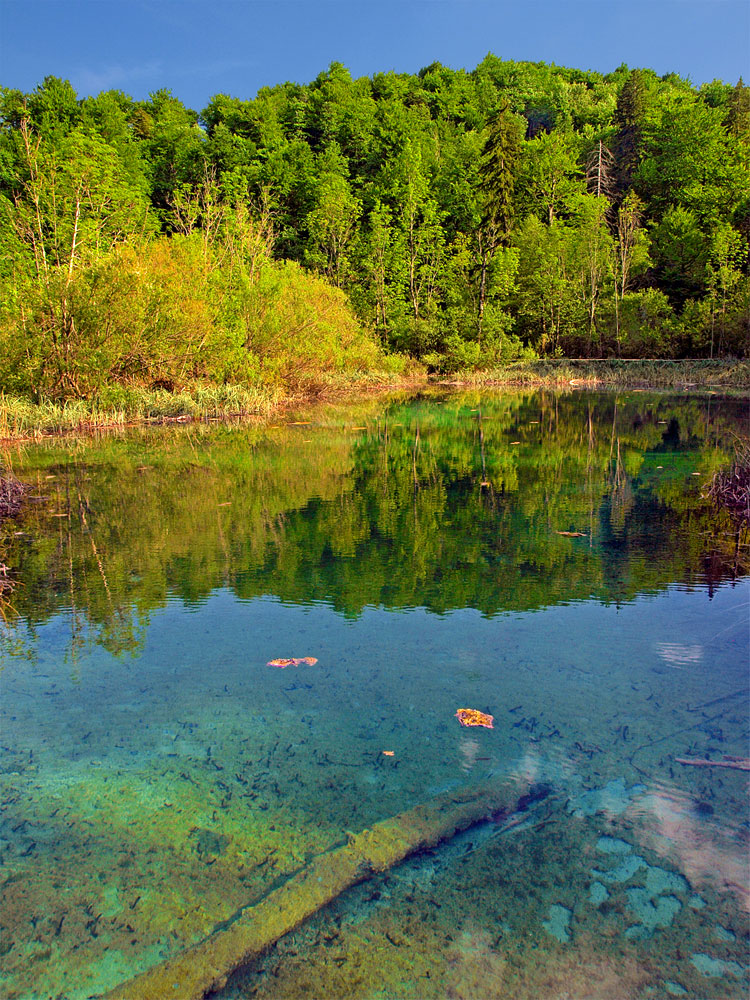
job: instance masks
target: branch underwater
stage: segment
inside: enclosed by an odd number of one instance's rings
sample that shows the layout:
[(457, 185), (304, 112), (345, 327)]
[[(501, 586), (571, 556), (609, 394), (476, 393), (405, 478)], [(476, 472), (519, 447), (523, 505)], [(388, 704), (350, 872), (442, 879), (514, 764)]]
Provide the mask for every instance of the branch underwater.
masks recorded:
[(199, 115), (164, 89), (139, 102), (116, 90), (80, 100), (69, 83), (50, 76), (31, 93), (0, 89), (0, 392), (16, 400), (60, 406), (82, 401), (101, 410), (136, 410), (146, 395), (213, 398), (218, 409), (261, 408), (265, 401), (364, 378), (488, 371), (518, 360), (557, 358), (743, 359), (750, 351), (750, 166), (750, 89), (717, 81), (696, 89), (681, 77), (621, 67), (606, 75), (536, 63), (503, 61), (489, 54), (474, 71), (454, 71), (436, 63), (414, 75), (384, 73), (356, 80), (337, 62), (308, 85), (288, 83), (261, 89), (253, 101), (217, 94)]

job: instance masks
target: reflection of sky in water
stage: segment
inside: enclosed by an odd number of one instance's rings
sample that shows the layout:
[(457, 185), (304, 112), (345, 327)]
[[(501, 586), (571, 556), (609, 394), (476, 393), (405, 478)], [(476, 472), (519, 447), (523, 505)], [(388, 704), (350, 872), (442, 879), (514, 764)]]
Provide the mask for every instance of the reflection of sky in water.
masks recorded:
[(663, 660), (669, 665), (678, 668), (688, 665), (697, 665), (703, 660), (703, 650), (701, 646), (697, 645), (688, 645), (677, 643), (666, 643), (658, 642), (656, 646), (657, 651)]

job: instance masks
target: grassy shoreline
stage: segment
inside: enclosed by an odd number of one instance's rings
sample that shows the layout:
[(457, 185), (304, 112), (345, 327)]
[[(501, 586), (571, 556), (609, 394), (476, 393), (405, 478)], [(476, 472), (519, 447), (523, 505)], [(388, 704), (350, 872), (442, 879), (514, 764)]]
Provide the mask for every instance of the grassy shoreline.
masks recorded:
[(70, 433), (88, 433), (154, 423), (266, 419), (276, 412), (319, 399), (329, 399), (360, 392), (383, 391), (421, 385), (461, 387), (540, 388), (560, 389), (619, 388), (665, 389), (741, 394), (750, 392), (750, 362), (733, 360), (638, 360), (546, 359), (511, 363), (496, 369), (455, 373), (449, 377), (409, 375), (375, 372), (332, 377), (303, 392), (290, 393), (272, 386), (247, 389), (237, 386), (197, 385), (182, 391), (135, 389), (113, 394), (110, 400), (72, 400), (61, 403), (48, 401), (35, 403), (27, 399), (0, 394), (0, 441), (8, 443)]
[(155, 424), (267, 419), (281, 410), (323, 399), (335, 398), (344, 394), (402, 388), (426, 380), (384, 372), (370, 372), (332, 376), (322, 379), (302, 390), (285, 390), (277, 386), (261, 386), (250, 389), (235, 385), (193, 385), (176, 392), (161, 389), (129, 388), (123, 392), (115, 390), (110, 399), (51, 401), (34, 402), (26, 398), (0, 393), (0, 444), (74, 433), (88, 433)]
[(510, 362), (502, 367), (474, 372), (460, 372), (440, 380), (445, 385), (549, 387), (624, 388), (681, 389), (743, 391), (750, 391), (750, 361), (731, 359), (662, 360), (657, 359), (575, 359), (560, 358)]

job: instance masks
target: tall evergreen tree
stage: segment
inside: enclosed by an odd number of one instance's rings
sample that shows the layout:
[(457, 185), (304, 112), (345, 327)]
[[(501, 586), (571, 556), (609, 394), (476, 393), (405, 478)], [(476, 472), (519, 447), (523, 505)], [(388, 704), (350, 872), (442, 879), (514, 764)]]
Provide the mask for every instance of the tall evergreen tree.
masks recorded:
[(632, 186), (633, 176), (640, 162), (643, 143), (643, 127), (646, 109), (646, 86), (641, 70), (633, 70), (625, 82), (617, 100), (613, 121), (616, 131), (613, 143), (613, 150), (617, 165), (617, 191), (620, 201)]
[(750, 89), (744, 83), (741, 76), (729, 96), (728, 106), (727, 127), (733, 138), (738, 139), (746, 143), (750, 142)]
[(506, 100), (488, 122), (488, 133), (483, 149), (480, 170), (481, 183), (485, 198), (485, 209), (482, 222), (486, 229), (496, 231), (498, 243), (506, 241), (512, 227), (515, 178), (521, 147), (519, 132), (510, 112), (510, 108)]
[(486, 298), (487, 276), (489, 265), (498, 247), (507, 242), (512, 229), (516, 175), (521, 151), (521, 139), (518, 128), (511, 114), (509, 104), (505, 100), (488, 123), (488, 133), (484, 144), (480, 169), (480, 181), (484, 199), (484, 209), (479, 233), (480, 255), (480, 282), (478, 308), (478, 339), (481, 339), (482, 320)]

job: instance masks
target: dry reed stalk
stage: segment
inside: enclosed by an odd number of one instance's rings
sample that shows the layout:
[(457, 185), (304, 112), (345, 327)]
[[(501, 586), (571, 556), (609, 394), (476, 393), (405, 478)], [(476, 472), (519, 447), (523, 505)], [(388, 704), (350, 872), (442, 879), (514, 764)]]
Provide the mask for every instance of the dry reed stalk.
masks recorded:
[(708, 488), (708, 494), (717, 509), (726, 511), (738, 527), (750, 528), (750, 443), (742, 442), (736, 449), (735, 459), (729, 469), (720, 470), (715, 473)]
[(23, 503), (24, 498), (32, 488), (22, 483), (10, 472), (0, 473), (0, 520), (15, 516), (19, 511)]

